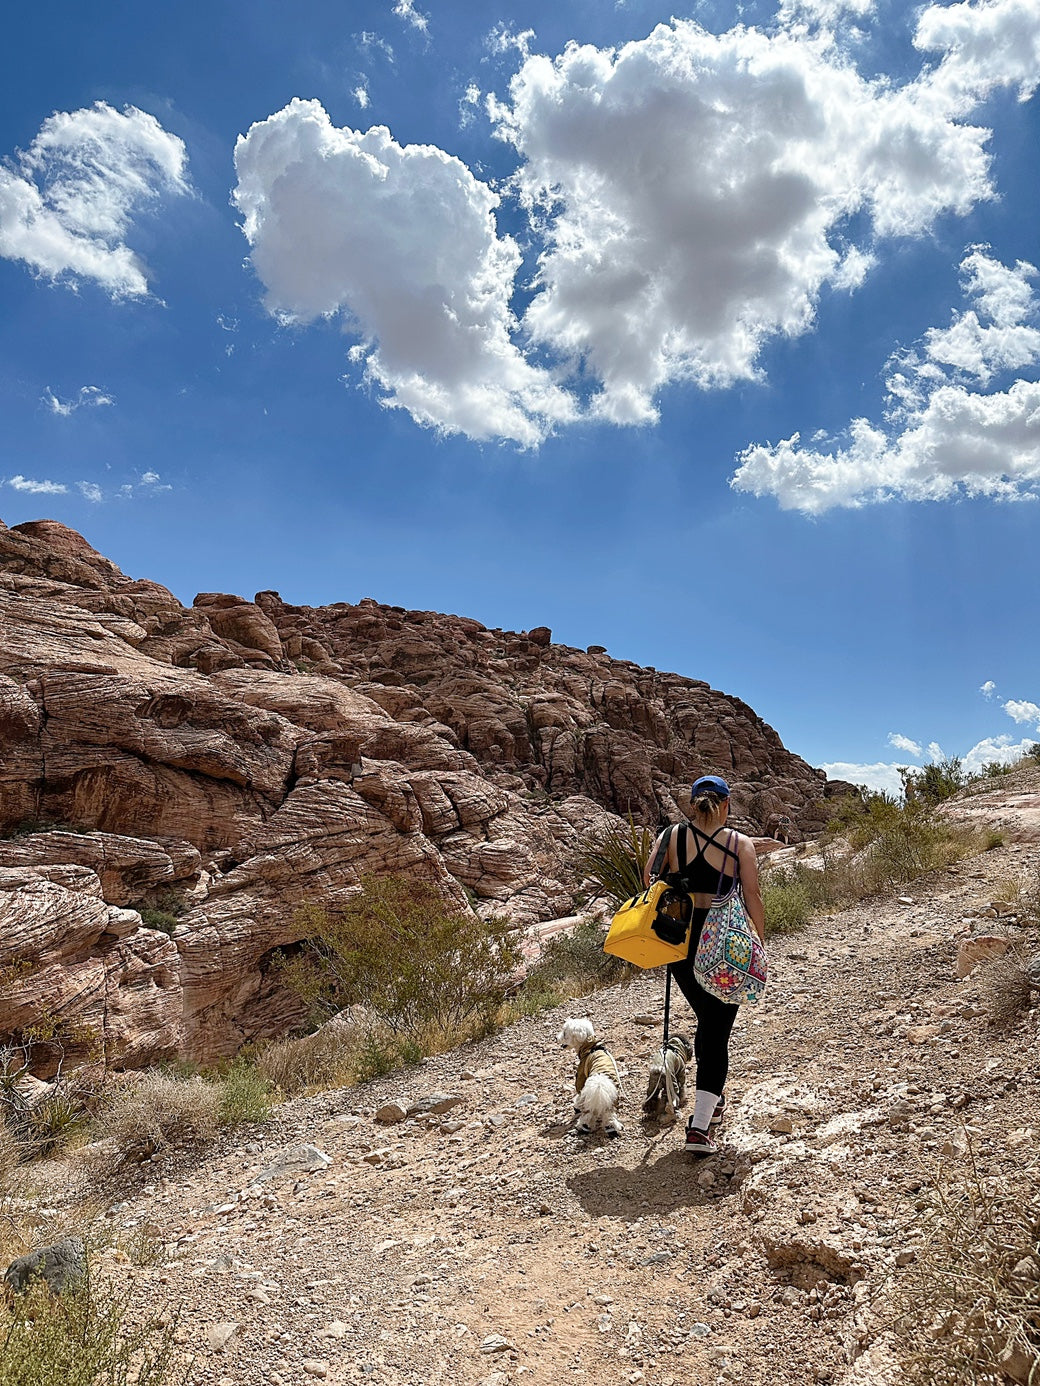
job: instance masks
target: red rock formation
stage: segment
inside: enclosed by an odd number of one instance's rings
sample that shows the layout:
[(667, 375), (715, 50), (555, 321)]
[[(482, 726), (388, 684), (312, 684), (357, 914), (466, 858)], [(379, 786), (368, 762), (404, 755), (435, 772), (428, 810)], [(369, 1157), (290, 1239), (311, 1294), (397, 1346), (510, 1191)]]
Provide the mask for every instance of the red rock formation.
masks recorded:
[[(353, 895), (362, 872), (414, 872), (438, 884), (448, 899), (528, 925), (570, 913), (579, 886), (568, 863), (579, 836), (620, 810), (650, 824), (673, 816), (692, 775), (716, 770), (731, 779), (737, 810), (753, 829), (783, 811), (803, 830), (821, 821), (825, 777), (785, 750), (777, 737), (746, 705), (698, 682), (555, 644), (544, 626), (523, 634), (484, 629), (477, 621), (362, 602), (314, 609), (288, 606), (270, 591), (251, 601), (222, 594), (201, 594), (188, 609), (158, 584), (128, 579), (80, 536), (53, 521), (0, 528), (0, 839), (0, 1035), (55, 1021), (75, 1046), (100, 1048), (110, 1065), (135, 1066), (178, 1053), (204, 1060), (232, 1052), (247, 1039), (281, 1032), (297, 1015), (269, 966), (273, 951), (300, 938), (297, 909), (308, 900), (335, 904)], [(179, 913), (161, 929), (147, 927), (139, 911), (173, 901)]]

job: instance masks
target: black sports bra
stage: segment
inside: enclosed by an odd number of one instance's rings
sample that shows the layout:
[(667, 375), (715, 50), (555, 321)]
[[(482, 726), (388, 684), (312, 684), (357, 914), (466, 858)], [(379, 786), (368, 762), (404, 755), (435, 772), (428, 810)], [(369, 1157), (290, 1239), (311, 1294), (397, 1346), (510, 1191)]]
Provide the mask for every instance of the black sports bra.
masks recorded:
[[(738, 867), (738, 853), (729, 845), (724, 845), (716, 840), (719, 829), (711, 835), (704, 834), (692, 824), (679, 825), (676, 835), (676, 851), (679, 870), (673, 874), (682, 889), (692, 894), (724, 895), (731, 891)], [(711, 865), (704, 855), (707, 845), (712, 845), (724, 853), (724, 858), (733, 858), (734, 867), (727, 873)], [(688, 857), (688, 833), (692, 833), (697, 850), (691, 861)], [(735, 839), (736, 834), (730, 830), (729, 843)]]

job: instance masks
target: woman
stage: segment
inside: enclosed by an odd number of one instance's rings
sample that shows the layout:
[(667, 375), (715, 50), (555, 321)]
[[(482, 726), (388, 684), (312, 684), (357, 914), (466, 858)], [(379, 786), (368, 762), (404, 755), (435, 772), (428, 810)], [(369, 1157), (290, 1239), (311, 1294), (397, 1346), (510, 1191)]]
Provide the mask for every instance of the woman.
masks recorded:
[(657, 873), (693, 896), (693, 911), (688, 958), (671, 966), (671, 973), (697, 1018), (694, 1051), (696, 1066), (694, 1109), (687, 1126), (686, 1149), (696, 1156), (718, 1153), (711, 1129), (721, 1125), (725, 1104), (724, 1089), (728, 1071), (728, 1043), (739, 1007), (720, 1001), (704, 990), (694, 977), (693, 964), (701, 929), (715, 895), (729, 893), (737, 870), (746, 911), (760, 939), (764, 942), (764, 910), (759, 884), (756, 852), (751, 838), (725, 828), (730, 808), (730, 789), (723, 778), (706, 775), (695, 781), (691, 789), (691, 823), (670, 827), (658, 837), (648, 859), (644, 883), (649, 884), (651, 869), (667, 839), (667, 853)]

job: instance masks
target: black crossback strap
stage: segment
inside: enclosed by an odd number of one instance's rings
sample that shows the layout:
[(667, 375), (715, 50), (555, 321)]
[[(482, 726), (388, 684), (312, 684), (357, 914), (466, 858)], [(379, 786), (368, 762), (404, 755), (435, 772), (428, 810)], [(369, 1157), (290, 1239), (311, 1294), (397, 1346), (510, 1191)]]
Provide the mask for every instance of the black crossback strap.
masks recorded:
[(651, 878), (660, 877), (668, 853), (669, 841), (673, 830), (670, 826), (662, 835), (660, 845), (651, 864), (650, 873)]

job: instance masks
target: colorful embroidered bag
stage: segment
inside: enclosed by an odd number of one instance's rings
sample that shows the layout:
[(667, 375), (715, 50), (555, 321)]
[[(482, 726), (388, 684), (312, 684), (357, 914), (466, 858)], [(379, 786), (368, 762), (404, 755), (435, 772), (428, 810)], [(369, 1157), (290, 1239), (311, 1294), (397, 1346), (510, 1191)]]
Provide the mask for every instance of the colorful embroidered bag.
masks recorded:
[(739, 858), (734, 852), (736, 864), (730, 890), (725, 896), (716, 895), (703, 924), (694, 961), (694, 976), (703, 989), (716, 998), (729, 1004), (758, 1001), (764, 992), (767, 978), (767, 959), (765, 949), (748, 918), (740, 889)]

